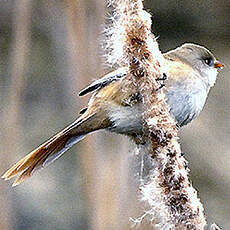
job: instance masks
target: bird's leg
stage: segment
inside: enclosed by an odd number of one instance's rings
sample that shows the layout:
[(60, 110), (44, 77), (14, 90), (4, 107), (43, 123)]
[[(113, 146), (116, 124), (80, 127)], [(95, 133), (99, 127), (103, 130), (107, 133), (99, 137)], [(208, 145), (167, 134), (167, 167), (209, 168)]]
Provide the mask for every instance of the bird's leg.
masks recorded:
[(165, 85), (163, 82), (161, 85), (160, 83), (160, 86), (155, 90), (157, 91), (163, 88)]
[[(167, 76), (164, 72), (163, 75), (163, 76), (159, 78), (156, 79), (156, 81), (162, 81), (165, 82), (163, 81), (167, 80)], [(166, 85), (164, 83), (161, 83), (159, 87), (156, 91), (157, 91), (164, 87)]]
[(156, 81), (163, 81), (167, 80), (167, 76), (164, 72), (163, 75), (161, 78), (157, 78)]

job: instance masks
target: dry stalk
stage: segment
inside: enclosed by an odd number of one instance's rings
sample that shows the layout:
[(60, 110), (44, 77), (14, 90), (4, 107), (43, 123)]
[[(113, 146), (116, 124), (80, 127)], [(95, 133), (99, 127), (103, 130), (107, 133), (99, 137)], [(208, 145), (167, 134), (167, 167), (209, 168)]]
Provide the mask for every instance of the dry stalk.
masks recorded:
[[(144, 132), (141, 142), (145, 144), (145, 152), (150, 156), (148, 160), (150, 165), (150, 169), (145, 181), (140, 185), (141, 199), (151, 207), (142, 217), (148, 216), (152, 224), (154, 229), (204, 229), (206, 223), (203, 212), (203, 207), (198, 198), (197, 193), (191, 184), (188, 178), (188, 169), (185, 169), (185, 160), (181, 153), (180, 146), (178, 142), (178, 131), (174, 120), (170, 115), (165, 100), (165, 96), (160, 87), (160, 82), (155, 80), (162, 77), (165, 72), (167, 75), (167, 69), (164, 65), (164, 60), (155, 38), (151, 33), (151, 17), (147, 12), (143, 10), (143, 5), (141, 0), (115, 0), (109, 2), (114, 8), (112, 29), (106, 32), (109, 39), (107, 46), (108, 55), (107, 59), (110, 64), (120, 66), (128, 66), (127, 83), (130, 87), (136, 87), (141, 94), (144, 108), (143, 119), (145, 123)], [(136, 139), (136, 143), (140, 143), (140, 138)]]

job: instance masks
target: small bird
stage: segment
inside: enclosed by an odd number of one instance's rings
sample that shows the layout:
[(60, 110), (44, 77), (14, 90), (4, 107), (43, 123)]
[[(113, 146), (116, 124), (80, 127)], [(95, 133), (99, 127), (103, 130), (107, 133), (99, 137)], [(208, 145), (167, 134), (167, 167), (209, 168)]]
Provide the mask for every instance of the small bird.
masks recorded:
[[(17, 175), (19, 176), (12, 185), (16, 186), (32, 175), (35, 171), (48, 165), (58, 158), (70, 148), (88, 134), (97, 130), (104, 129), (117, 133), (130, 136), (141, 135), (143, 127), (142, 112), (143, 114), (142, 99), (140, 93), (128, 88), (124, 90), (125, 78), (128, 69), (124, 67), (116, 70), (95, 81), (79, 93), (79, 97), (94, 92), (88, 103), (88, 107), (80, 112), (80, 117), (67, 127), (27, 155), (9, 169), (1, 178), (8, 180)], [(168, 75), (163, 77), (165, 85), (162, 89), (165, 93), (167, 102), (169, 106), (171, 115), (174, 117), (179, 127), (187, 124), (193, 120), (202, 110), (206, 101), (210, 88), (214, 86), (218, 72), (218, 69), (222, 69), (224, 65), (216, 59), (209, 50), (199, 45), (188, 43), (164, 54), (163, 55), (169, 70)]]

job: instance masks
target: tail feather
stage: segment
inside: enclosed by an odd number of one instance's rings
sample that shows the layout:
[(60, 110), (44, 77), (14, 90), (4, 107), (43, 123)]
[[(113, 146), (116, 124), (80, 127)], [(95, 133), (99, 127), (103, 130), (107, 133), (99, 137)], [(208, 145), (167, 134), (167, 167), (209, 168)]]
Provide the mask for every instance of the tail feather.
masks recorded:
[(15, 181), (12, 186), (15, 186), (21, 183), (39, 169), (43, 168), (57, 159), (65, 152), (75, 144), (85, 137), (86, 134), (100, 128), (93, 125), (93, 115), (83, 120), (82, 119), (78, 120), (59, 133), (54, 136), (30, 153), (23, 158), (7, 171), (2, 177), (3, 179), (8, 180), (15, 176), (19, 175)]
[(6, 180), (8, 180), (17, 175), (19, 175), (19, 176), (12, 185), (15, 186), (21, 183), (26, 179), (31, 176), (34, 172), (46, 166), (51, 163), (57, 159), (70, 148), (84, 137), (84, 135), (82, 135), (74, 137), (69, 137), (68, 135), (66, 136), (61, 136), (54, 139), (53, 139), (51, 143), (49, 141), (43, 144), (33, 151), (27, 155), (18, 162), (11, 168), (1, 177), (5, 179)]

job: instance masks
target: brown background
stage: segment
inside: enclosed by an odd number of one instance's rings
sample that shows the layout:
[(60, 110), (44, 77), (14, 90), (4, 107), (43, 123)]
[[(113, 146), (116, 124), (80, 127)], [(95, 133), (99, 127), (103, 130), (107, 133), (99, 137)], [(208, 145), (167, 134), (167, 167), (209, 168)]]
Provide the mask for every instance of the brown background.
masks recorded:
[[(27, 0), (15, 1), (0, 1), (0, 160), (0, 170), (1, 174), (11, 165), (31, 150), (74, 120), (78, 116), (78, 112), (87, 102), (87, 98), (78, 98), (78, 91), (94, 79), (98, 78), (108, 71), (101, 62), (100, 35), (105, 16), (104, 2), (100, 0), (59, 1), (55, 0)], [(9, 182), (0, 181), (0, 229), (29, 230), (71, 229), (130, 229), (132, 224), (128, 217), (137, 217), (144, 213), (137, 201), (135, 182), (139, 175), (133, 175), (132, 162), (134, 151), (127, 138), (101, 131), (88, 137), (59, 160), (20, 186), (11, 189)], [(149, 0), (144, 3), (153, 16), (153, 30), (156, 36), (160, 36), (158, 40), (160, 47), (163, 52), (173, 48), (185, 42), (194, 42), (208, 47), (226, 65), (210, 95), (204, 110), (197, 120), (181, 130), (181, 143), (189, 163), (193, 185), (197, 189), (205, 208), (208, 221), (217, 223), (225, 229), (230, 228), (230, 112), (230, 46), (230, 4), (229, 0), (184, 1), (180, 0), (176, 1)], [(151, 229), (146, 223), (138, 229)]]

